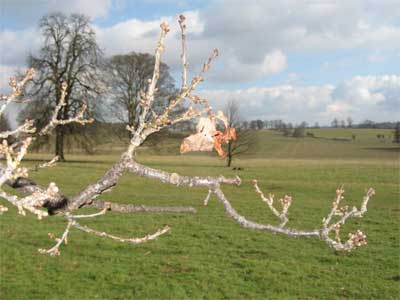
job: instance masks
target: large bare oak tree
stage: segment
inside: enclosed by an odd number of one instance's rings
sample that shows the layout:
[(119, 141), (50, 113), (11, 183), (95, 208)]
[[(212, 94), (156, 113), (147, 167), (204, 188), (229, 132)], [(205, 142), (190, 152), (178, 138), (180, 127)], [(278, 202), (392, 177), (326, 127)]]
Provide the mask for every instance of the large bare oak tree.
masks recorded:
[[(62, 84), (66, 85), (65, 103), (58, 112), (57, 119), (62, 120), (68, 120), (77, 113), (83, 103), (91, 103), (92, 111), (95, 104), (92, 100), (102, 92), (103, 86), (100, 81), (100, 72), (99, 68), (101, 52), (97, 44), (94, 31), (91, 27), (89, 18), (79, 14), (66, 15), (61, 13), (56, 13), (45, 16), (40, 20), (39, 25), (45, 43), (37, 56), (31, 55), (29, 59), (29, 65), (36, 70), (36, 75), (27, 88), (27, 94), (32, 100), (21, 113), (20, 120), (31, 119), (37, 120), (35, 126), (40, 128), (47, 124), (53, 110), (59, 103), (62, 92)], [(64, 151), (65, 136), (70, 132), (74, 131), (78, 127), (66, 125), (67, 126), (55, 126), (55, 153), (61, 161), (65, 160)]]
[[(106, 61), (105, 75), (108, 81), (110, 99), (114, 117), (117, 117), (120, 121), (133, 128), (138, 127), (139, 118), (142, 107), (139, 103), (142, 97), (142, 93), (146, 93), (148, 86), (148, 81), (152, 78), (155, 60), (153, 55), (146, 53), (140, 53), (132, 52), (128, 54), (115, 55)], [(176, 93), (176, 89), (174, 85), (174, 81), (169, 72), (169, 67), (164, 63), (160, 63), (160, 73), (156, 88), (158, 89), (152, 109), (156, 111), (167, 104), (169, 99)]]

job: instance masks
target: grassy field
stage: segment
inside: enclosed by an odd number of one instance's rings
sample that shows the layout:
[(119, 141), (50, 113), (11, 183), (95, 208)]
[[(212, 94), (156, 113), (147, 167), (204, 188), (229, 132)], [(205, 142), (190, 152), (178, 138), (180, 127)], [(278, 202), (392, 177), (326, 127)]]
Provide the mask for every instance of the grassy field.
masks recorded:
[[(317, 138), (289, 138), (268, 130), (259, 132), (259, 145), (251, 153), (234, 161), (234, 165), (244, 168), (238, 172), (224, 166), (224, 161), (215, 156), (194, 154), (177, 156), (179, 139), (164, 139), (156, 156), (151, 148), (145, 147), (138, 152), (139, 161), (150, 166), (189, 175), (238, 175), (244, 180), (241, 187), (222, 187), (236, 209), (252, 221), (277, 223), (275, 219), (254, 192), (250, 183), (256, 177), (264, 191), (280, 196), (287, 193), (295, 197), (290, 212), (290, 227), (309, 229), (320, 227), (322, 219), (329, 211), (337, 186), (345, 184), (347, 204), (358, 206), (367, 187), (375, 187), (377, 194), (370, 203), (368, 212), (363, 219), (351, 220), (342, 234), (359, 228), (368, 235), (368, 245), (351, 253), (335, 253), (322, 242), (315, 239), (295, 239), (266, 232), (250, 231), (241, 227), (228, 217), (219, 203), (212, 198), (208, 207), (203, 207), (202, 203), (207, 191), (199, 188), (178, 188), (126, 174), (113, 192), (106, 194), (101, 198), (117, 202), (150, 205), (189, 205), (198, 209), (198, 214), (176, 214), (138, 213), (134, 215), (122, 215), (110, 213), (96, 219), (80, 222), (97, 229), (125, 236), (139, 236), (149, 233), (166, 224), (172, 226), (172, 232), (153, 242), (136, 246), (118, 243), (73, 230), (67, 246), (63, 246), (59, 258), (39, 255), (36, 249), (53, 246), (47, 238), (48, 231), (59, 235), (65, 227), (64, 219), (57, 217), (47, 218), (39, 222), (32, 216), (20, 217), (10, 205), (9, 212), (0, 217), (0, 254), (1, 262), (0, 299), (400, 299), (400, 261), (399, 148), (388, 141), (378, 141), (376, 134), (390, 135), (390, 131), (354, 129), (317, 129), (312, 131)], [(68, 155), (69, 162), (32, 174), (33, 178), (44, 185), (55, 180), (65, 194), (72, 195), (97, 178), (118, 158), (117, 152), (123, 146), (115, 144), (93, 156)], [(32, 165), (50, 155), (32, 154), (26, 163)], [(343, 141), (353, 134), (357, 135), (356, 141)]]

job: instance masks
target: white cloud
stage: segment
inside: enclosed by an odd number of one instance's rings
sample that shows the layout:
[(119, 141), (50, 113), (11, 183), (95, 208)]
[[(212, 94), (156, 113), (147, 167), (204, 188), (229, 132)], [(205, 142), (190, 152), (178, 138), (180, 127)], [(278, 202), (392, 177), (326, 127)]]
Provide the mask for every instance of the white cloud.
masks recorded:
[(265, 74), (274, 74), (279, 73), (285, 69), (287, 65), (287, 60), (285, 55), (282, 51), (278, 50), (274, 50), (269, 53), (266, 54), (263, 61), (262, 68), (262, 72)]
[(93, 18), (105, 17), (112, 6), (112, 0), (71, 0), (67, 1), (51, 0), (42, 0), (38, 1), (26, 0), (2, 0), (1, 2), (2, 10), (10, 15), (17, 21), (27, 25), (36, 25), (38, 18), (45, 14), (56, 12), (63, 12), (67, 14), (72, 13), (81, 13)]
[[(213, 48), (219, 48), (222, 54), (218, 68), (212, 78), (218, 81), (250, 81), (279, 73), (287, 67), (287, 56), (294, 54), (306, 54), (312, 57), (317, 53), (348, 49), (363, 49), (371, 53), (379, 53), (379, 57), (375, 55), (366, 56), (366, 60), (387, 61), (387, 53), (400, 53), (400, 27), (397, 21), (400, 17), (400, 11), (394, 1), (361, 1), (357, 0), (339, 1), (299, 1), (295, 0), (263, 1), (220, 0), (211, 2), (207, 7), (197, 11), (186, 11), (188, 35), (188, 55), (190, 70), (199, 69)], [(180, 48), (177, 15), (164, 17), (146, 21), (138, 19), (131, 19), (105, 27), (96, 27), (99, 42), (107, 54), (135, 51), (152, 53), (157, 39), (160, 21), (165, 20), (171, 24), (172, 31), (166, 43), (165, 62), (178, 70)], [(35, 5), (28, 1), (18, 1), (4, 0), (6, 9), (13, 9), (21, 15), (21, 23), (24, 15), (37, 14), (37, 18), (47, 12), (58, 10), (68, 13), (75, 12), (87, 14), (93, 18), (106, 17), (111, 8), (118, 6), (121, 1), (103, 0), (72, 0), (68, 1), (44, 0)], [(3, 57), (2, 64), (9, 64), (29, 46), (19, 41), (16, 48), (16, 54), (12, 54), (0, 48)], [(158, 0), (149, 0), (149, 5), (157, 5)], [(181, 0), (171, 0), (171, 2), (181, 3)], [(328, 66), (333, 63), (329, 62), (324, 65)], [(0, 45), (4, 44), (0, 38)]]
[[(214, 46), (221, 50), (220, 62), (211, 78), (219, 82), (240, 81), (248, 81), (279, 73), (287, 67), (287, 54), (308, 54), (312, 56), (327, 51), (358, 49), (364, 49), (370, 52), (378, 52), (382, 55), (400, 51), (400, 27), (396, 21), (400, 16), (399, 10), (394, 9), (394, 5), (384, 4), (380, 1), (368, 1), (350, 0), (345, 2), (323, 1), (297, 1), (293, 0), (271, 1), (258, 1), (222, 0), (211, 3), (208, 8), (183, 13), (187, 16), (188, 30), (192, 32), (188, 39), (188, 53), (191, 67), (199, 68)], [(131, 50), (152, 52), (158, 33), (158, 25), (161, 20), (167, 20), (172, 26), (172, 37), (167, 42), (166, 63), (178, 68), (180, 51), (179, 32), (175, 17), (168, 16), (157, 20), (145, 21), (134, 19), (119, 23), (107, 28), (98, 28), (98, 34), (102, 45), (108, 53), (126, 52)], [(352, 61), (345, 62), (351, 65)], [(333, 63), (326, 62), (327, 66)]]
[(12, 66), (20, 66), (25, 64), (28, 54), (33, 53), (40, 47), (41, 37), (37, 31), (33, 29), (29, 29), (25, 30), (11, 31), (8, 30), (0, 31), (0, 64)]
[[(228, 1), (218, 1), (206, 10), (201, 11), (201, 16), (205, 23), (203, 39), (212, 38), (215, 46), (245, 65), (260, 65), (265, 63), (265, 54), (278, 49), (287, 55), (296, 54), (307, 54), (311, 58), (316, 57), (320, 53), (330, 53), (334, 51), (359, 49), (357, 50), (377, 51), (384, 55), (389, 52), (400, 52), (400, 27), (397, 21), (400, 17), (400, 10), (384, 1), (361, 1), (357, 0), (339, 1), (301, 1), (293, 0), (271, 1), (251, 1), (232, 0)], [(243, 72), (242, 80), (246, 81), (249, 72)], [(228, 61), (233, 59), (226, 56), (220, 59)], [(260, 72), (259, 77), (267, 75)]]
[(112, 5), (112, 0), (73, 0), (65, 1), (53, 0), (49, 0), (49, 11), (61, 11), (65, 13), (81, 13), (91, 17), (92, 18), (105, 17)]
[(385, 75), (381, 76), (357, 76), (337, 86), (330, 85), (312, 86), (298, 86), (289, 84), (265, 88), (254, 87), (243, 90), (202, 90), (198, 93), (209, 100), (216, 109), (222, 109), (228, 99), (236, 99), (242, 104), (241, 111), (244, 118), (249, 119), (282, 119), (298, 123), (302, 121), (314, 122), (318, 121), (322, 124), (329, 124), (334, 117), (344, 119), (350, 116), (358, 122), (368, 118), (377, 121), (398, 120), (400, 111), (400, 75)]
[[(170, 24), (171, 30), (165, 43), (166, 50), (163, 54), (163, 60), (169, 65), (176, 68), (180, 67), (180, 54), (181, 50), (180, 37), (180, 30), (177, 20), (179, 16), (166, 16), (150, 21), (144, 21), (137, 19), (132, 19), (118, 23), (110, 27), (101, 27), (95, 26), (96, 35), (100, 45), (105, 51), (107, 55), (111, 55), (123, 53), (127, 53), (132, 51), (153, 53), (159, 35), (161, 22), (166, 21)], [(189, 50), (188, 57), (191, 64), (198, 66), (200, 63), (200, 56), (204, 60), (209, 53), (201, 53), (195, 49), (204, 49), (206, 45), (201, 45), (206, 41), (197, 38), (204, 31), (204, 24), (200, 19), (198, 11), (187, 11), (183, 13), (186, 17)]]
[(5, 94), (7, 91), (7, 89), (10, 77), (14, 74), (15, 70), (14, 68), (6, 65), (1, 65), (0, 63), (0, 92), (1, 94)]

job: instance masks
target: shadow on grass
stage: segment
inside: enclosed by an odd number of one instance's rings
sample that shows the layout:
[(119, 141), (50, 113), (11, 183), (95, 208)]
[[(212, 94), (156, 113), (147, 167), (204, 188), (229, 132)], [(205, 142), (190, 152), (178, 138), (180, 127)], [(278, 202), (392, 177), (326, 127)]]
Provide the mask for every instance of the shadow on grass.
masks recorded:
[[(74, 163), (83, 164), (81, 163), (90, 164), (112, 164), (118, 161), (119, 160), (118, 158), (114, 160), (110, 159), (104, 160), (88, 160), (84, 159), (80, 160), (72, 159), (74, 160), (68, 160), (61, 162), (57, 162), (57, 164), (65, 164)], [(36, 163), (40, 164), (41, 163), (43, 163), (50, 161), (45, 159), (40, 159), (28, 158), (23, 160), (25, 162)]]
[(400, 154), (400, 147), (390, 147), (392, 148), (388, 147), (370, 147), (366, 148), (363, 149), (367, 150), (374, 150), (378, 151), (393, 152), (399, 152)]

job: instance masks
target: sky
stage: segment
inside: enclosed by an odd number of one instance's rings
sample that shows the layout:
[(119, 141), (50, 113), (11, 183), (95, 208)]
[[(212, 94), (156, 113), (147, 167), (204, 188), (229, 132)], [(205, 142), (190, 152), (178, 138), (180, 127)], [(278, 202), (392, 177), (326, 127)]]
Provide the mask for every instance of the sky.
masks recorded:
[(180, 38), (177, 20), (180, 13), (186, 16), (188, 31), (187, 41), (188, 49), (189, 75), (195, 76), (214, 48), (220, 49), (220, 55), (206, 75), (205, 80), (196, 90), (199, 95), (208, 99), (215, 109), (223, 109), (229, 99), (238, 102), (242, 119), (280, 119), (297, 124), (303, 121), (313, 124), (328, 125), (334, 118), (343, 119), (350, 117), (357, 123), (369, 119), (375, 121), (396, 121), (400, 119), (400, 0), (282, 0), (278, 1), (228, 0), (73, 0), (66, 1), (48, 0), (0, 0), (0, 92), (6, 92), (8, 79), (15, 71), (26, 69), (26, 58), (29, 53), (37, 54), (43, 40), (36, 24), (43, 15), (57, 11), (68, 13), (82, 13), (91, 17), (98, 43), (107, 56), (135, 51), (153, 53), (159, 32), (159, 25), (163, 20), (170, 23), (171, 31), (167, 39), (163, 61), (169, 65), (178, 87), (180, 83)]

